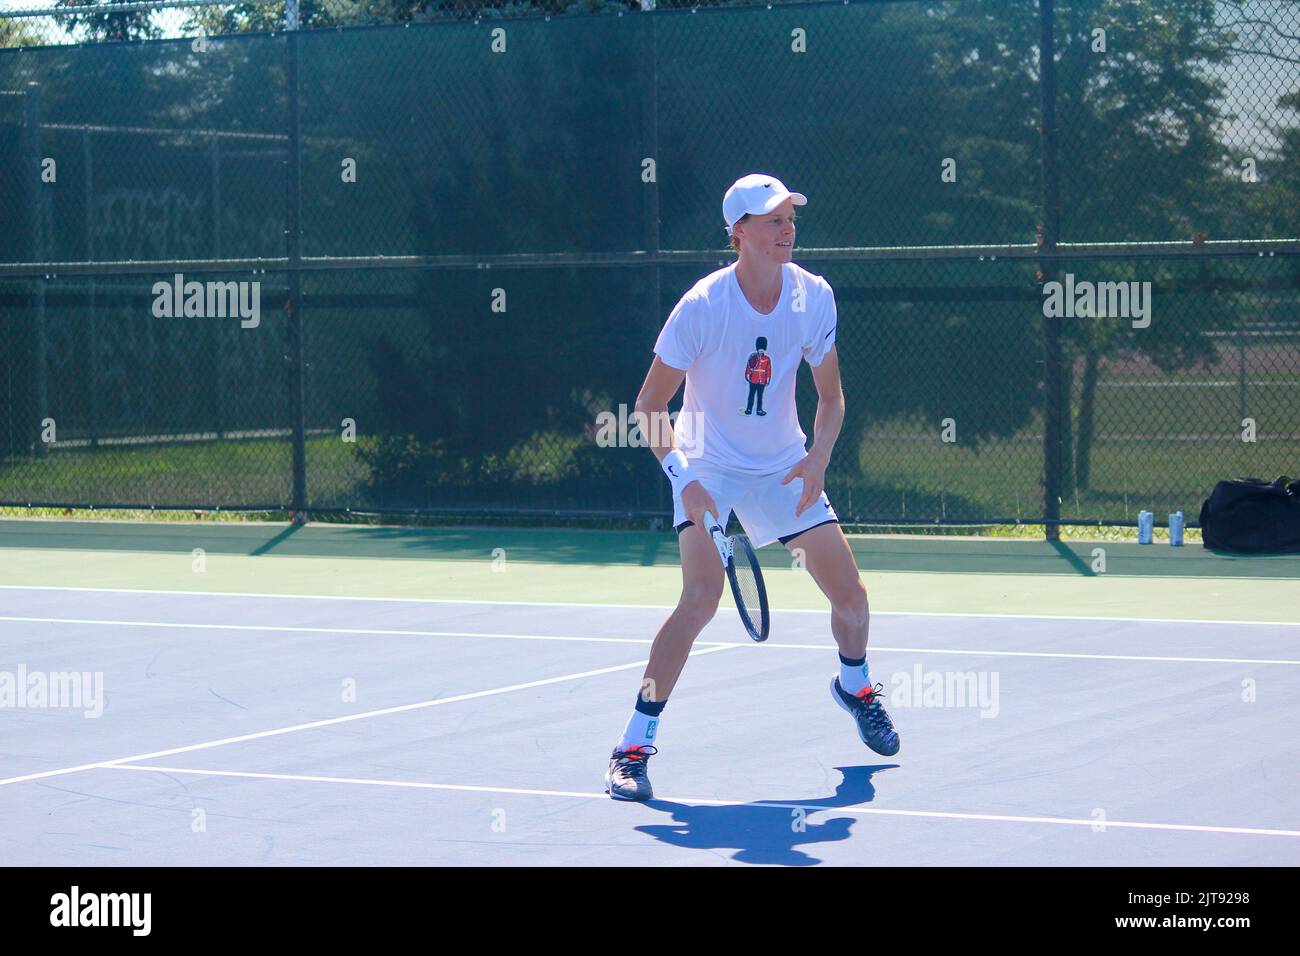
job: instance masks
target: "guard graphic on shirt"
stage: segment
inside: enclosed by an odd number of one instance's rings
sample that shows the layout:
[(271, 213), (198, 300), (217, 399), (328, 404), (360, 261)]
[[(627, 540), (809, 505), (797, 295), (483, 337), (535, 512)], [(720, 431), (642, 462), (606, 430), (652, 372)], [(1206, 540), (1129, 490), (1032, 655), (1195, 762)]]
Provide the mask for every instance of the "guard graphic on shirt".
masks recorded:
[(771, 360), (767, 353), (767, 338), (759, 335), (756, 339), (756, 351), (751, 354), (747, 361), (744, 376), (749, 385), (747, 405), (741, 412), (746, 415), (753, 414), (755, 402), (757, 399), (757, 415), (766, 416), (762, 403), (763, 392), (772, 379), (772, 367)]

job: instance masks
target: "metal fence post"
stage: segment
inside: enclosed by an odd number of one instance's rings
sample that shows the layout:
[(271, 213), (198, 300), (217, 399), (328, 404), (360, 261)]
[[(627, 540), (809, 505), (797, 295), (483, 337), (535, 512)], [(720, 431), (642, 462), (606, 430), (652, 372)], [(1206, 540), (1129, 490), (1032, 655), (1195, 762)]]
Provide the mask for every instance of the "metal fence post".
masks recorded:
[(288, 323), (289, 407), (292, 436), (292, 511), (295, 522), (305, 520), (307, 507), (304, 402), (304, 358), (301, 290), (301, 244), (300, 225), (301, 203), (300, 172), (300, 134), (298, 12), (296, 0), (291, 0), (286, 6), (286, 67), (289, 138), (286, 168), (286, 221), (288, 268), (288, 299), (286, 305)]
[[(100, 391), (98, 316), (96, 279), (92, 275), (89, 279), (89, 312), (87, 326), (88, 346), (89, 436), (92, 448), (99, 445)], [(93, 155), (90, 129), (82, 128), (81, 135), (83, 170), (86, 258), (91, 261), (95, 261)]]
[[(660, 246), (660, 198), (658, 186), (659, 163), (660, 159), (658, 145), (657, 83), (658, 79), (656, 18), (651, 14), (654, 9), (654, 0), (641, 0), (641, 51), (643, 62), (648, 68), (642, 75), (648, 78), (642, 114), (642, 141), (646, 144), (648, 157), (654, 161), (654, 178), (644, 185), (643, 200), (644, 230), (644, 246), (652, 262), (653, 287), (652, 302), (652, 329), (663, 322), (661, 302), (662, 269), (659, 262)], [(666, 493), (666, 481), (655, 480), (656, 501), (659, 511), (668, 511), (671, 522), (672, 500)], [(651, 435), (659, 434), (658, 427), (652, 423)]]
[[(1039, 239), (1040, 250), (1049, 256), (1040, 260), (1040, 273), (1043, 284), (1055, 280), (1056, 264), (1050, 256), (1056, 252), (1059, 235), (1059, 204), (1055, 107), (1056, 87), (1054, 56), (1054, 0), (1039, 0), (1040, 19), (1039, 63), (1041, 116), (1040, 159), (1042, 174), (1042, 233)], [(1043, 427), (1044, 431), (1044, 520), (1046, 541), (1058, 541), (1060, 534), (1061, 474), (1062, 468), (1061, 429), (1065, 410), (1062, 406), (1063, 377), (1061, 364), (1060, 319), (1043, 315), (1044, 387)]]
[(1238, 359), (1238, 423), (1246, 417), (1247, 399), (1246, 350), (1245, 336), (1239, 325), (1236, 332)]
[[(209, 139), (209, 161), (212, 185), (211, 202), (213, 256), (218, 259), (223, 257), (221, 220), (222, 199), (220, 138), (213, 134)], [(216, 347), (214, 351), (214, 423), (217, 440), (225, 438), (226, 408), (226, 395), (223, 352), (229, 338), (224, 325), (218, 325), (215, 330)]]
[[(44, 223), (45, 200), (41, 179), (41, 92), (39, 83), (28, 82), (24, 99), (25, 167), (26, 196), (28, 209), (29, 248), (34, 262), (48, 261)], [(30, 423), (35, 435), (33, 450), (36, 457), (43, 458), (48, 453), (43, 437), (43, 421), (49, 415), (47, 375), (46, 277), (34, 278), (33, 327), (33, 352), (34, 422)]]

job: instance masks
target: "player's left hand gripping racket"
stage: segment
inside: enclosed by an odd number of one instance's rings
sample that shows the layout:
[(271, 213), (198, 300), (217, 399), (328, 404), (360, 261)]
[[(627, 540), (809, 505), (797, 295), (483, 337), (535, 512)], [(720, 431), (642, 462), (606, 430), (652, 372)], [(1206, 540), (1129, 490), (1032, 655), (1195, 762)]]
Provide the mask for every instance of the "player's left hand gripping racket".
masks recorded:
[(720, 554), (742, 622), (752, 639), (758, 642), (766, 641), (769, 633), (769, 608), (767, 596), (756, 553), (745, 535), (727, 536), (712, 513), (706, 511), (704, 517), (706, 527)]

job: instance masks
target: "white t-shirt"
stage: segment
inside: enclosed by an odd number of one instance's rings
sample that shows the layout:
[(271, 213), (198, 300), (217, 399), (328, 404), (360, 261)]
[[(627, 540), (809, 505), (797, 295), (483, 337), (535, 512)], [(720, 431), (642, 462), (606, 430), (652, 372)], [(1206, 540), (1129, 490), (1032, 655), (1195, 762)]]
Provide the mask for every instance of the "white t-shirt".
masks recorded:
[[(683, 406), (675, 426), (679, 447), (688, 458), (751, 474), (765, 474), (793, 466), (805, 456), (807, 437), (800, 427), (795, 401), (796, 379), (800, 359), (817, 368), (836, 340), (837, 312), (832, 289), (825, 279), (789, 262), (782, 267), (782, 291), (774, 311), (764, 316), (750, 305), (738, 283), (735, 263), (700, 279), (673, 308), (653, 348), (665, 364), (687, 371)], [(757, 415), (760, 404), (766, 415)]]

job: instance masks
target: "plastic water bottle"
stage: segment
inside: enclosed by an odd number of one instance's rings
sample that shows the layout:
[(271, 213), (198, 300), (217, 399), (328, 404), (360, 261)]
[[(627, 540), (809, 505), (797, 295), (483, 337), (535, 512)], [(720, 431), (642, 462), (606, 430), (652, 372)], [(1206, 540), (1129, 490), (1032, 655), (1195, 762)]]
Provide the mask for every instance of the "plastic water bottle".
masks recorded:
[(1151, 511), (1141, 510), (1138, 516), (1138, 543), (1141, 545), (1148, 545), (1152, 544), (1153, 523), (1153, 514)]
[(1183, 547), (1184, 517), (1180, 510), (1169, 515), (1169, 533), (1171, 546), (1176, 547)]

